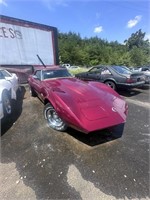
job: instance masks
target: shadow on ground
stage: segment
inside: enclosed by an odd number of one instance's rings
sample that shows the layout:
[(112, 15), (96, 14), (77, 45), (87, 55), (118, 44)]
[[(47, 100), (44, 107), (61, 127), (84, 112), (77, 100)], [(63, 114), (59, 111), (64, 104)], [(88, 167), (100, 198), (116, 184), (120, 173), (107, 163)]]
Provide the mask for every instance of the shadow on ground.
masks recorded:
[(17, 92), (17, 100), (12, 100), (12, 114), (8, 116), (7, 116), (1, 120), (1, 136), (7, 132), (16, 121), (18, 119), (22, 112), (22, 106), (24, 97), (26, 90), (24, 86), (20, 86), (19, 90)]
[(109, 142), (115, 139), (112, 135), (109, 130), (106, 129), (104, 130), (92, 132), (88, 134), (83, 133), (78, 131), (71, 128), (68, 128), (68, 129), (67, 133), (79, 141), (85, 144), (93, 147), (97, 145), (103, 144), (104, 143)]
[(118, 94), (123, 96), (126, 97), (130, 97), (139, 95), (139, 94), (142, 92), (136, 89), (131, 89), (133, 90), (120, 90), (116, 92), (120, 93)]
[(139, 95), (141, 93), (146, 90), (149, 90), (150, 89), (150, 85), (146, 84), (138, 88), (130, 89), (123, 89), (125, 90), (121, 89), (117, 91), (120, 95), (127, 97), (130, 97)]

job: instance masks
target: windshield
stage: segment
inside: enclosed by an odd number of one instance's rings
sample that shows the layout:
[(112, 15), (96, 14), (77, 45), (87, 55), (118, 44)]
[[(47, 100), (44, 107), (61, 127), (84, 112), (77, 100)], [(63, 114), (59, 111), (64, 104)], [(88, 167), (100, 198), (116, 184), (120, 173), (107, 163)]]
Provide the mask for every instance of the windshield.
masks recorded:
[(117, 72), (121, 74), (131, 74), (132, 73), (127, 67), (119, 66), (113, 66), (112, 68)]
[(43, 79), (60, 78), (67, 77), (72, 77), (72, 76), (68, 71), (67, 69), (58, 69), (56, 70), (49, 70), (43, 71), (43, 75), (42, 73)]
[(0, 79), (4, 79), (6, 77), (11, 77), (11, 75), (9, 74), (10, 73), (4, 70), (0, 70)]

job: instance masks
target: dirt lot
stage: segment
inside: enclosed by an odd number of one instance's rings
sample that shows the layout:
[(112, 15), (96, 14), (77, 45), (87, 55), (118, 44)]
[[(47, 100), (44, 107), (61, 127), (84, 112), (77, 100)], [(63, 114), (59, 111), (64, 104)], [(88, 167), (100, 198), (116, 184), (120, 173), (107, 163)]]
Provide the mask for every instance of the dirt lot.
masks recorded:
[(139, 199), (150, 199), (149, 188), (149, 147), (150, 125), (149, 116), (150, 112), (149, 95), (150, 88), (136, 89), (129, 92), (120, 90), (120, 94), (124, 96), (129, 105), (129, 113), (125, 127), (123, 137), (114, 141), (109, 134), (105, 135), (102, 131), (86, 135), (72, 129), (68, 129), (67, 132), (61, 133), (48, 128), (46, 122), (43, 117), (43, 104), (36, 98), (30, 97), (29, 90), (27, 85), (22, 85), (17, 102), (14, 102), (14, 113), (10, 118), (1, 122), (1, 148), (0, 179), (1, 186), (0, 195), (0, 199), (6, 200), (47, 199), (79, 199), (88, 200)]

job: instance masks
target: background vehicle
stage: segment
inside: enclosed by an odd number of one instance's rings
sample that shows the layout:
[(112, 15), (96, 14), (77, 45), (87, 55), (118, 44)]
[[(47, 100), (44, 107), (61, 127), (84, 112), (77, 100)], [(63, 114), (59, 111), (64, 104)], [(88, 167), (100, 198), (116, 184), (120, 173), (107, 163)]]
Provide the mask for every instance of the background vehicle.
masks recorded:
[(85, 82), (71, 76), (66, 68), (56, 67), (52, 67), (50, 68), (45, 68), (36, 70), (34, 74), (29, 77), (29, 82), (31, 94), (33, 96), (37, 95), (45, 105), (44, 112), (45, 119), (47, 119), (48, 125), (52, 128), (60, 131), (64, 131), (69, 126), (86, 133), (106, 128), (114, 128), (119, 127), (119, 131), (120, 137), (123, 132), (123, 128), (126, 118), (128, 107), (126, 103), (122, 97), (117, 93), (109, 87), (104, 84), (93, 82)]
[(32, 64), (35, 67), (41, 64), (39, 60), (36, 55), (40, 55), (42, 59), (44, 59), (46, 65), (55, 65), (59, 63), (58, 53), (57, 28), (37, 23), (27, 21), (6, 16), (0, 15), (0, 28), (1, 26), (0, 32), (1, 46), (3, 47), (3, 51), (1, 52), (0, 65), (4, 68), (12, 72), (16, 73), (19, 77), (20, 82), (27, 82), (28, 75), (33, 73), (32, 70)]
[(18, 81), (18, 77), (14, 74), (9, 73), (7, 70), (0, 69), (0, 119), (4, 118), (3, 117), (8, 115), (12, 113), (12, 107), (11, 100), (17, 98), (17, 94), (16, 94), (19, 87)]
[(132, 73), (127, 67), (119, 66), (98, 66), (91, 68), (89, 71), (76, 74), (75, 76), (80, 79), (88, 81), (95, 81), (102, 82), (109, 86), (115, 90), (121, 88), (128, 89), (137, 87), (142, 86), (145, 82), (145, 78), (143, 74), (141, 73)]
[(136, 68), (132, 68), (132, 72), (134, 73), (135, 72), (142, 72), (145, 76), (145, 82), (146, 84), (150, 84), (150, 66), (143, 66), (145, 67)]
[(68, 70), (71, 66), (71, 65), (67, 63), (66, 64), (62, 64), (62, 66), (67, 68)]
[(62, 67), (66, 67), (68, 69), (80, 69), (80, 67), (78, 66), (67, 64), (62, 64)]

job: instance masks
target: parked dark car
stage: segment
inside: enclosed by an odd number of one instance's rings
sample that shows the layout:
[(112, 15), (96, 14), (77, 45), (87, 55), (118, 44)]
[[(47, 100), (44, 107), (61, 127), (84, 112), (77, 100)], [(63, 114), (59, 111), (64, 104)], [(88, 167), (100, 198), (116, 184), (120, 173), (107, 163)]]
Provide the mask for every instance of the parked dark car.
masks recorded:
[(96, 67), (92, 67), (89, 71), (76, 74), (75, 76), (80, 79), (87, 81), (98, 81), (104, 83), (109, 86), (115, 90), (121, 88), (127, 89), (139, 87), (145, 84), (145, 77), (142, 72), (141, 74), (140, 72), (132, 73), (127, 67), (121, 66), (94, 66)]

